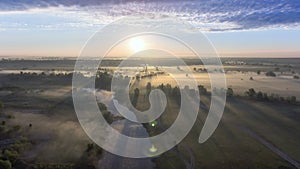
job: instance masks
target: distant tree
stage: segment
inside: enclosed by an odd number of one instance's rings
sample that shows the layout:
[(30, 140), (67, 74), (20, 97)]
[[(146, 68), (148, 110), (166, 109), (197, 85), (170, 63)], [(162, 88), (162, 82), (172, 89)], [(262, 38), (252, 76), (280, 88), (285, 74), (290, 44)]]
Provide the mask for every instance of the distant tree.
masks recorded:
[(94, 146), (94, 144), (92, 143), (88, 143), (87, 146), (86, 152), (89, 152), (93, 150)]
[(108, 72), (98, 72), (95, 80), (95, 86), (100, 89), (108, 90), (112, 90), (110, 89), (111, 87), (112, 76), (109, 74), (108, 73)]
[(150, 82), (148, 82), (146, 88), (146, 94), (148, 97), (151, 91), (152, 87)]
[(269, 100), (268, 94), (267, 93), (263, 93), (263, 99), (265, 100)]
[(259, 100), (263, 100), (263, 94), (260, 90), (256, 95), (257, 99)]
[(277, 94), (275, 94), (274, 99), (275, 101), (279, 101), (280, 100), (280, 96)]
[(181, 103), (181, 95), (179, 87), (177, 87), (177, 86), (173, 88), (172, 91), (172, 96), (178, 105)]
[(291, 103), (296, 103), (296, 96), (291, 96)]
[(250, 88), (247, 92), (246, 90), (246, 95), (248, 95), (250, 97), (254, 97), (256, 93), (254, 89), (252, 88)]
[(0, 108), (1, 110), (4, 106), (4, 105), (0, 100)]
[(157, 87), (163, 91), (164, 91), (165, 87), (163, 83)]
[(296, 96), (290, 96), (292, 97), (288, 97), (287, 100), (289, 103), (295, 104), (296, 102)]
[(106, 105), (102, 103), (98, 103), (98, 106), (101, 112), (102, 111), (107, 110), (107, 109)]
[(257, 75), (260, 75), (261, 73), (261, 71), (259, 70), (257, 70)]
[(13, 126), (13, 128), (14, 131), (18, 131), (22, 128), (21, 127), (20, 125), (17, 125)]
[(136, 75), (136, 80), (140, 81), (139, 80), (142, 78), (138, 75)]
[(202, 85), (198, 85), (198, 89), (200, 94), (207, 94), (207, 89)]
[(0, 159), (0, 168), (3, 169), (12, 169), (12, 165), (10, 161), (8, 160), (4, 160)]
[(231, 96), (230, 97), (234, 95), (233, 89), (232, 88), (228, 88), (227, 91), (227, 96)]
[(275, 99), (275, 97), (274, 93), (271, 93), (269, 97), (270, 102), (271, 101), (274, 101)]
[(17, 151), (11, 150), (5, 150), (4, 152), (4, 156), (10, 161), (13, 163), (16, 161), (19, 156), (19, 153)]
[(137, 105), (139, 94), (139, 90), (140, 89), (136, 88), (135, 87), (134, 94), (132, 101), (132, 104), (135, 108)]
[(266, 76), (276, 77), (276, 74), (274, 72), (270, 71), (269, 70), (266, 74)]
[(169, 83), (167, 84), (166, 84), (165, 88), (164, 92), (165, 91), (167, 95), (171, 95), (172, 91), (172, 87)]

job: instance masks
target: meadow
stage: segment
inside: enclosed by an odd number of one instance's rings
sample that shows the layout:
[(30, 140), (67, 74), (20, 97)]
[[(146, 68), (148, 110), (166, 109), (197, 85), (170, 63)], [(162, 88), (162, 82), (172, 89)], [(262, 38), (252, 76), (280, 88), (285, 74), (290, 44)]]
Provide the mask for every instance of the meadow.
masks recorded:
[[(299, 149), (300, 129), (299, 87), (300, 81), (297, 77), (300, 73), (300, 64), (299, 59), (227, 59), (222, 59), (227, 81), (227, 87), (232, 89), (232, 93), (227, 97), (225, 110), (221, 122), (212, 137), (203, 144), (198, 144), (198, 138), (207, 115), (210, 104), (210, 82), (204, 66), (192, 59), (184, 60), (194, 74), (173, 76), (164, 70), (172, 65), (162, 65), (156, 66), (154, 61), (149, 63), (149, 72), (145, 72), (140, 60), (135, 65), (139, 79), (135, 79), (130, 87), (130, 95), (134, 98), (134, 89), (139, 88), (139, 93), (135, 107), (140, 110), (147, 110), (149, 105), (146, 85), (151, 82), (152, 90), (162, 84), (170, 84), (173, 89), (176, 85), (174, 78), (194, 76), (198, 83), (206, 89), (206, 93), (200, 93), (201, 104), (198, 116), (192, 129), (180, 144), (167, 152), (158, 156), (150, 157), (146, 163), (150, 165), (143, 168), (193, 168), (197, 169), (208, 168), (268, 168), (272, 169), (299, 168), (300, 153)], [(84, 132), (77, 119), (73, 106), (72, 95), (72, 67), (76, 61), (72, 60), (1, 60), (0, 65), (0, 116), (1, 122), (0, 147), (2, 151), (0, 162), (1, 166), (18, 168), (52, 168), (50, 167), (83, 169), (94, 168), (140, 168), (145, 161), (119, 157), (108, 153), (93, 143)], [(148, 125), (143, 125), (150, 136), (162, 132), (171, 125), (177, 117), (179, 106), (176, 96), (167, 95), (168, 104), (156, 127), (152, 128)], [(111, 106), (111, 94), (108, 87), (104, 91), (103, 83), (109, 83), (100, 78), (96, 81), (97, 92), (108, 109), (113, 115), (112, 120), (114, 125), (121, 130), (125, 127), (123, 120)], [(110, 76), (117, 71), (116, 67), (121, 61), (109, 60), (102, 67), (104, 72), (109, 72), (105, 76)], [(142, 78), (150, 72), (164, 72)], [(266, 76), (266, 72), (274, 72), (277, 76)], [(250, 95), (249, 89), (253, 89), (255, 93)], [(267, 96), (263, 95), (260, 97), (259, 91)]]

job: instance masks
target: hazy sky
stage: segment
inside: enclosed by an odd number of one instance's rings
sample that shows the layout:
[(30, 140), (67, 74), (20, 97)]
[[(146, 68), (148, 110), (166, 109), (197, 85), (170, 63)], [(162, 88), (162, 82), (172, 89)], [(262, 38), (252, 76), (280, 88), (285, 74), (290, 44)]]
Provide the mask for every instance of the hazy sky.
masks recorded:
[(124, 16), (136, 15), (147, 16), (158, 16), (162, 17), (175, 16), (180, 18), (192, 24), (199, 30), (204, 32), (214, 45), (221, 56), (282, 57), (300, 57), (300, 0), (278, 0), (262, 1), (234, 0), (192, 1), (180, 0), (175, 1), (170, 0), (160, 1), (150, 0), (142, 2), (132, 1), (120, 1), (72, 0), (64, 1), (54, 0), (50, 2), (43, 0), (34, 0), (25, 2), (21, 0), (0, 0), (0, 56), (77, 56), (85, 43), (94, 32), (100, 29), (104, 26)]

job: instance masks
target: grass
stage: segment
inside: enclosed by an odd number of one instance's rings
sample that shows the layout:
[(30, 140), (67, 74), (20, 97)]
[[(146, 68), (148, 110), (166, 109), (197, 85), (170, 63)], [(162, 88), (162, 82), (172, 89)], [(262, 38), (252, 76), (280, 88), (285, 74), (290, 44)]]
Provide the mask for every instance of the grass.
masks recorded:
[[(189, 147), (195, 156), (195, 168), (259, 168), (263, 169), (284, 167), (293, 168), (293, 166), (280, 157), (256, 140), (240, 129), (239, 126), (243, 126), (248, 128), (290, 156), (294, 159), (300, 159), (300, 151), (295, 147), (300, 147), (300, 143), (296, 142), (300, 137), (299, 133), (300, 127), (299, 121), (288, 115), (293, 115), (293, 111), (299, 111), (296, 105), (283, 104), (279, 105), (272, 103), (259, 102), (254, 100), (230, 98), (227, 102), (225, 111), (222, 119), (218, 127), (215, 132), (209, 140), (202, 144), (197, 141), (202, 127), (207, 116), (207, 112), (200, 111), (198, 117), (194, 126), (188, 135), (179, 145), (179, 147)], [(165, 111), (160, 119), (164, 126), (171, 126), (177, 116), (178, 106), (171, 98), (168, 98), (168, 103)], [(183, 168), (177, 167), (164, 158), (172, 155), (172, 151), (168, 151), (156, 160), (156, 164), (165, 168)], [(201, 100), (208, 108), (210, 101), (209, 97), (201, 96)], [(143, 107), (149, 103), (143, 99), (139, 99), (138, 107)], [(179, 149), (180, 153), (188, 159), (190, 155), (185, 151)]]

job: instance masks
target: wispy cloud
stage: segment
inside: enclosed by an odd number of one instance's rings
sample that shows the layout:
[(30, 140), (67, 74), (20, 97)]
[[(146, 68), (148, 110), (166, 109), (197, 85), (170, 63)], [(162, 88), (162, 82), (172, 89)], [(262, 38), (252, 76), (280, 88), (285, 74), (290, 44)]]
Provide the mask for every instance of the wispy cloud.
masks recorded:
[(42, 22), (26, 23), (19, 25), (14, 25), (13, 20), (5, 22), (0, 20), (0, 24), (6, 26), (1, 29), (12, 29), (13, 27), (24, 28), (48, 29), (81, 28), (90, 28), (102, 25), (107, 24), (123, 16), (135, 15), (167, 17), (168, 16), (176, 16), (193, 24), (194, 26), (203, 31), (241, 31), (245, 30), (278, 28), (283, 29), (300, 29), (300, 0), (282, 0), (256, 1), (238, 0), (187, 1), (183, 0), (179, 1), (154, 1), (156, 0), (141, 2), (116, 0), (112, 1), (106, 0), (102, 1), (90, 0), (73, 0), (63, 1), (55, 0), (51, 1), (41, 0), (30, 1), (14, 0), (2, 0), (0, 3), (0, 17), (7, 15), (42, 15), (53, 16), (66, 19), (60, 22), (54, 19), (46, 23)]

